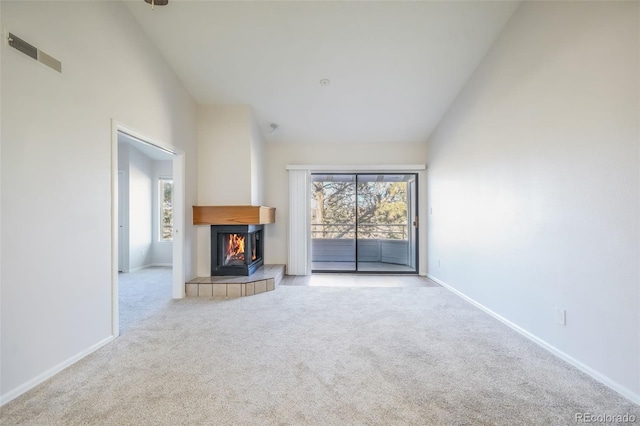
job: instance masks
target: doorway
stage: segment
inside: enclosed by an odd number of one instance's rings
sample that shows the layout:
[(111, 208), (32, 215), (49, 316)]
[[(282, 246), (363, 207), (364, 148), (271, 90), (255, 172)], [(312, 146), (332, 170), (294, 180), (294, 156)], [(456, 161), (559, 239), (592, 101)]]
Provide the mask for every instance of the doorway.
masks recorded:
[[(112, 127), (112, 330), (114, 336), (120, 335), (121, 309), (133, 310), (122, 317), (124, 325), (131, 326), (130, 318), (140, 318), (155, 310), (154, 304), (168, 303), (171, 299), (184, 297), (183, 229), (184, 221), (184, 153), (179, 149), (158, 143), (113, 121)], [(140, 287), (136, 289), (120, 289), (121, 282)], [(163, 288), (159, 289), (149, 286), (153, 280)], [(133, 295), (132, 300), (120, 301), (126, 295)], [(126, 279), (119, 279), (126, 274)]]
[(313, 173), (311, 177), (311, 254), (312, 272), (416, 274), (418, 261), (417, 173)]

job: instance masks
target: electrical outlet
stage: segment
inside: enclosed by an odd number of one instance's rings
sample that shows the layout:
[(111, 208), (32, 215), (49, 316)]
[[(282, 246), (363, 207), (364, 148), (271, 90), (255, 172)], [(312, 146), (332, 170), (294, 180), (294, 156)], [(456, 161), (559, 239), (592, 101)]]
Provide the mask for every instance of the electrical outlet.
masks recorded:
[(566, 310), (556, 307), (555, 310), (555, 321), (559, 324), (566, 326)]
[(430, 215), (433, 215), (433, 209), (431, 206), (430, 211)]

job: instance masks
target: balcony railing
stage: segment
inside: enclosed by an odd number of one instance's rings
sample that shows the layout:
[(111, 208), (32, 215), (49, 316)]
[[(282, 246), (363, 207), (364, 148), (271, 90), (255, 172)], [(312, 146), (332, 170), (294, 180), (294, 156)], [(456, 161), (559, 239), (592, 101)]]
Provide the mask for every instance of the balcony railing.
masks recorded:
[[(358, 224), (358, 239), (379, 239), (402, 240), (408, 240), (408, 224)], [(355, 233), (356, 225), (352, 223), (348, 224), (340, 223), (334, 224), (311, 224), (311, 233), (312, 239), (355, 239)]]

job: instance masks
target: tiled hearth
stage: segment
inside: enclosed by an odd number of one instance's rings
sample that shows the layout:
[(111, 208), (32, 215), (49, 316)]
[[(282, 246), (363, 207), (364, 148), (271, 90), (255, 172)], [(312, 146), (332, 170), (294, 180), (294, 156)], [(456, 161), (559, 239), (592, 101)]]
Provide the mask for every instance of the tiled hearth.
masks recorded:
[(192, 280), (186, 283), (186, 296), (190, 297), (194, 296), (220, 298), (218, 299), (234, 298), (253, 295), (275, 290), (278, 285), (284, 276), (285, 269), (285, 265), (265, 265), (249, 276), (221, 276), (199, 277)]

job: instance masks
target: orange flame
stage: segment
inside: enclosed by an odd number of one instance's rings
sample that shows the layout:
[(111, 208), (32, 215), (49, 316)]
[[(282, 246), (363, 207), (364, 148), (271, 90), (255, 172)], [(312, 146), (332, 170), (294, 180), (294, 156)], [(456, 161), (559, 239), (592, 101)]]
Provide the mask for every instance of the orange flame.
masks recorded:
[(255, 233), (250, 235), (252, 235), (251, 245), (252, 257), (252, 259), (250, 260), (254, 261), (257, 259), (256, 240), (256, 235)]
[(225, 257), (225, 264), (239, 261), (244, 262), (245, 240), (245, 236), (241, 234), (229, 234), (226, 250)]

